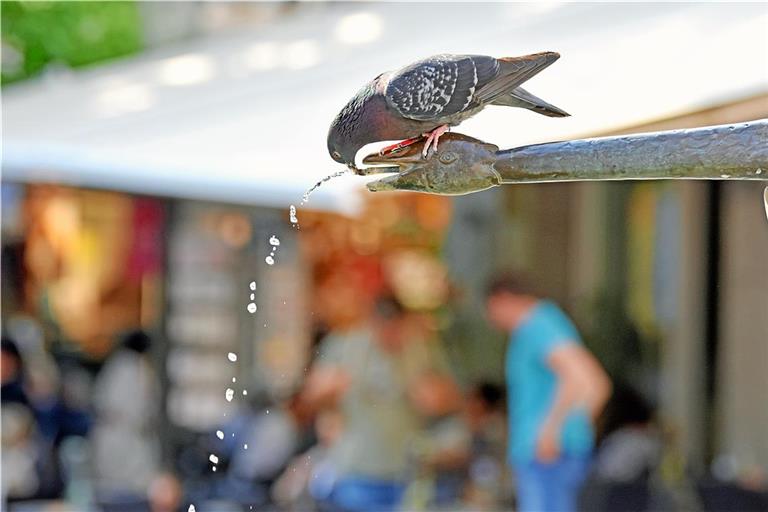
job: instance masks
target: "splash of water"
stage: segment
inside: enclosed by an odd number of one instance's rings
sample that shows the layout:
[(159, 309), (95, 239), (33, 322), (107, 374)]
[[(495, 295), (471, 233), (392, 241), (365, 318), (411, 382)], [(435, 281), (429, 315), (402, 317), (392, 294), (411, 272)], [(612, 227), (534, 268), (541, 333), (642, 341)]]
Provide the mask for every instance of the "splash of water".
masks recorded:
[(321, 186), (332, 179), (342, 176), (348, 173), (349, 170), (343, 169), (325, 177), (319, 181), (313, 186), (305, 192), (300, 203), (300, 206), (306, 204), (309, 200), (312, 193)]

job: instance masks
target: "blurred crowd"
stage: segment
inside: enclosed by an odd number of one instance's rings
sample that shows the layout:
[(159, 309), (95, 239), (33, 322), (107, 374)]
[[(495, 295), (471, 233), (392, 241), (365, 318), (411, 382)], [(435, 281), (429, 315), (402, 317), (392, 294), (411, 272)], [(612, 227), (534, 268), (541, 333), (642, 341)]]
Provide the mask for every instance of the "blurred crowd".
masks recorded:
[[(602, 481), (640, 489), (637, 500), (648, 502), (647, 484), (659, 465), (661, 447), (651, 408), (632, 388), (616, 387), (617, 398), (601, 416), (610, 386), (597, 361), (585, 350), (569, 320), (555, 304), (516, 290), (517, 282), (502, 278), (488, 290), (488, 321), (510, 335), (506, 383), (483, 381), (458, 384), (436, 337), (437, 330), (431, 315), (407, 310), (392, 293), (379, 296), (366, 322), (317, 336), (303, 384), (285, 397), (254, 389), (214, 431), (193, 436), (169, 461), (164, 458), (158, 430), (162, 406), (160, 371), (150, 356), (158, 343), (140, 329), (123, 334), (103, 364), (94, 369), (62, 354), (52, 355), (43, 348), (41, 332), (33, 320), (13, 320), (2, 343), (2, 431), (3, 499), (19, 510), (45, 510), (30, 507), (45, 500), (65, 500), (77, 510), (151, 511), (156, 512), (184, 511), (271, 510), (365, 511), (370, 510), (527, 510), (574, 509), (579, 498), (592, 509), (610, 510), (610, 496), (588, 491)], [(544, 424), (554, 425), (555, 438), (547, 445)], [(594, 419), (602, 416), (600, 432)], [(562, 502), (545, 502), (554, 495)], [(596, 434), (601, 441), (593, 450)]]

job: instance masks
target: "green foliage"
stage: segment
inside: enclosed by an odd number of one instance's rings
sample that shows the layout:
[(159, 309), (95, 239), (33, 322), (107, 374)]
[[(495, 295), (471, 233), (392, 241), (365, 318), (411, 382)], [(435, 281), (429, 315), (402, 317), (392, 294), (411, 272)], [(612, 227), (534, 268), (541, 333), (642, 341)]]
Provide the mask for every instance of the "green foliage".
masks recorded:
[(77, 67), (137, 52), (142, 46), (140, 15), (135, 2), (74, 2), (2, 1), (2, 37), (3, 51), (2, 84), (25, 79), (40, 73), (48, 64), (55, 63), (72, 67)]

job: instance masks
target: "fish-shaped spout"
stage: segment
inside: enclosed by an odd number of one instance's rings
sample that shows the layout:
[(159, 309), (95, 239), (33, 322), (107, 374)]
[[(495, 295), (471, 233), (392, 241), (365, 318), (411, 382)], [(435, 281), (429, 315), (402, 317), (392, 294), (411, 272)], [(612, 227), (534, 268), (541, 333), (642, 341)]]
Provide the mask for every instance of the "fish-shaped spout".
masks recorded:
[(385, 154), (373, 154), (362, 159), (365, 165), (388, 165), (384, 167), (370, 167), (365, 170), (372, 172), (387, 172), (395, 174), (367, 184), (370, 191), (407, 190), (446, 195), (460, 195), (484, 190), (501, 184), (501, 178), (494, 169), (494, 164), (497, 160), (499, 147), (458, 133), (448, 133), (441, 137), (437, 149), (429, 153), (426, 157), (422, 155), (424, 140), (415, 143)]

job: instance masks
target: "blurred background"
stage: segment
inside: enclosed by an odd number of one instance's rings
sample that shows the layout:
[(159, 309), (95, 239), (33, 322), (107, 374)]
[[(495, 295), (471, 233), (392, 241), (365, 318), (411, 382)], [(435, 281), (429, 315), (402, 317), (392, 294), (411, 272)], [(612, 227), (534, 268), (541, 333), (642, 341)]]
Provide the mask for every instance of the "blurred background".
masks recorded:
[[(427, 374), (449, 381), (434, 397), (414, 378), (421, 405), (417, 438), (409, 444), (407, 510), (510, 509), (515, 502), (504, 460), (503, 363), (507, 339), (488, 328), (483, 311), (483, 286), (497, 272), (510, 268), (526, 276), (570, 314), (589, 346), (613, 378), (616, 392), (600, 423), (599, 440), (628, 423), (643, 425), (653, 444), (641, 483), (595, 479), (587, 490), (594, 510), (747, 509), (768, 500), (768, 271), (768, 236), (759, 183), (709, 182), (578, 183), (511, 186), (458, 198), (364, 192), (364, 179), (348, 175), (323, 185), (298, 212), (299, 227), (290, 224), (288, 210), (313, 183), (338, 170), (326, 153), (326, 132), (333, 116), (363, 83), (382, 72), (434, 53), (477, 53), (503, 56), (554, 49), (563, 58), (525, 86), (573, 115), (555, 120), (512, 109), (488, 109), (458, 130), (505, 147), (561, 139), (732, 123), (768, 117), (768, 7), (764, 4), (390, 3), (2, 2), (2, 497), (9, 510), (186, 510), (193, 503), (198, 511), (322, 509), (322, 459), (348, 424), (306, 384), (326, 355), (328, 334), (347, 332), (366, 322), (378, 297), (391, 292), (406, 308)], [(273, 234), (279, 239), (272, 266), (265, 262)], [(360, 449), (377, 451), (374, 438)]]

